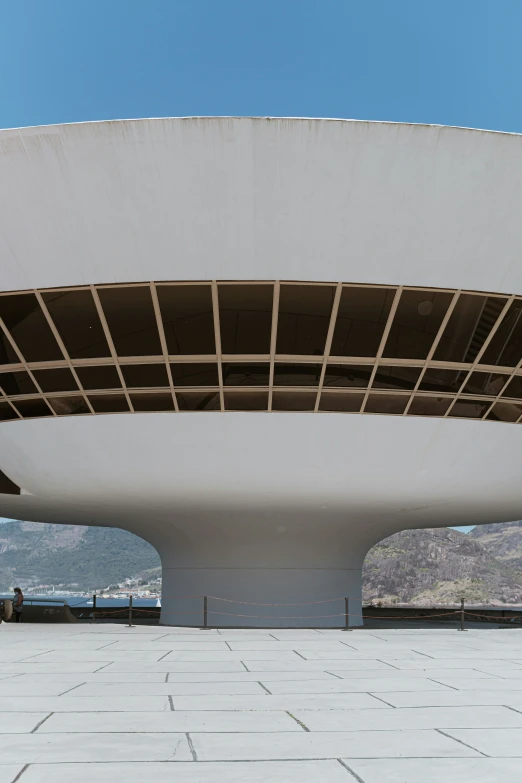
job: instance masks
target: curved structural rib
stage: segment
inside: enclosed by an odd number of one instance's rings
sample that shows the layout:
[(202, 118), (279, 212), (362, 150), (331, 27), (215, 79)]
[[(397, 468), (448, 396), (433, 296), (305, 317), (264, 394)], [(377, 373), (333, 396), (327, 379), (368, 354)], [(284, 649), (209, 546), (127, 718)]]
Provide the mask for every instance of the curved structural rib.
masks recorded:
[(163, 558), (163, 623), (201, 625), (203, 595), (209, 595), (209, 622), (218, 625), (343, 625), (345, 596), (351, 597), (352, 624), (360, 624), (360, 571), (365, 552), (379, 539), (402, 528), (501, 521), (522, 516), (522, 494), (517, 468), (522, 452), (522, 274), (519, 259), (522, 231), (514, 206), (520, 186), (520, 137), (456, 129), (318, 120), (191, 119), (118, 122), (0, 132), (0, 514), (27, 519), (125, 527), (152, 542)]

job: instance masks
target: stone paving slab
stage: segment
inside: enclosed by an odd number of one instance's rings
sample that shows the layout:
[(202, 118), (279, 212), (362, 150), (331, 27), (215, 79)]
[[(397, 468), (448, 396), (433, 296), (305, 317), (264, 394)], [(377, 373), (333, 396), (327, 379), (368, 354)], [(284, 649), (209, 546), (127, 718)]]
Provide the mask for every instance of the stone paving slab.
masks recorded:
[[(166, 763), (118, 764), (116, 774), (114, 764), (83, 764), (37, 765), (29, 767), (23, 777), (23, 783), (91, 783), (115, 783), (115, 773), (119, 783), (202, 783), (272, 783), (354, 783), (354, 778), (349, 775), (344, 767), (335, 760), (313, 761), (259, 762), (243, 763), (239, 762), (198, 764), (178, 762), (173, 770), (171, 764)], [(0, 773), (0, 783), (11, 783), (12, 778), (2, 778)]]
[(0, 765), (0, 783), (12, 783), (22, 771), (24, 765)]
[[(512, 759), (430, 759), (428, 764), (425, 760), (406, 759), (368, 760), (358, 760), (348, 759), (344, 760), (348, 767), (358, 776), (358, 780), (364, 783), (520, 783), (521, 777), (520, 762)], [(349, 779), (344, 783), (350, 783)]]
[[(456, 739), (469, 745), (485, 755), (492, 757), (513, 757), (522, 758), (522, 728), (511, 728), (505, 729), (495, 728), (486, 730), (482, 729), (463, 729), (461, 728), (448, 730), (448, 734)], [(522, 767), (520, 770), (520, 777), (522, 780)]]

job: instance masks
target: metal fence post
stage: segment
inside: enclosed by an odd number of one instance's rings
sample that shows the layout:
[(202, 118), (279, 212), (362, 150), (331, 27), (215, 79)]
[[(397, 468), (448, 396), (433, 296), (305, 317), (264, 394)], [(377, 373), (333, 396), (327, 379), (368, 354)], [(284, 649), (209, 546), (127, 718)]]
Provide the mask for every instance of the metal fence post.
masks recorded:
[(345, 627), (341, 630), (345, 631), (349, 631), (353, 630), (349, 627), (349, 598), (345, 596)]
[(203, 627), (204, 629), (208, 629), (208, 596), (204, 596), (204, 601), (203, 614), (204, 620)]
[(459, 630), (461, 631), (465, 631), (464, 623), (465, 621), (465, 609), (464, 611), (465, 600), (463, 596), (461, 599), (460, 620), (460, 626)]
[(132, 627), (132, 618), (133, 598), (132, 594), (129, 594), (129, 608), (128, 627)]
[(92, 600), (93, 600), (93, 604), (92, 621), (94, 624), (96, 621), (95, 617), (96, 609), (96, 598), (97, 600), (96, 594), (94, 594)]

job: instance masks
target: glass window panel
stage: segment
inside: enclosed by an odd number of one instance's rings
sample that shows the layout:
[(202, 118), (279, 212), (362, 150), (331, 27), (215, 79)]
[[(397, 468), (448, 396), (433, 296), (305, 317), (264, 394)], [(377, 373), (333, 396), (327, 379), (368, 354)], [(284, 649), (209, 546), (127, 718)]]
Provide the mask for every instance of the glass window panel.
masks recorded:
[(0, 373), (0, 387), (7, 396), (19, 395), (36, 393), (37, 390), (27, 371), (15, 371), (10, 373)]
[(364, 398), (364, 394), (355, 393), (351, 394), (335, 393), (326, 391), (322, 391), (319, 406), (319, 410), (323, 411), (344, 412), (359, 412)]
[(402, 292), (386, 344), (382, 356), (389, 357), (411, 359), (423, 359), (427, 357), (453, 296), (452, 293), (428, 291), (413, 291), (407, 290)]
[(162, 354), (154, 309), (150, 290), (148, 286), (118, 288), (99, 288), (98, 292), (105, 316), (116, 351), (119, 356), (149, 356)]
[(510, 376), (496, 373), (478, 372), (473, 372), (463, 388), (463, 394), (470, 394), (492, 396), (497, 396)]
[(59, 292), (43, 292), (42, 297), (67, 350), (70, 357), (74, 359), (110, 356), (110, 352), (92, 294), (88, 288), (82, 290)]
[(505, 303), (506, 298), (490, 297), (468, 294), (461, 294), (451, 315), (433, 357), (437, 361), (442, 361), (470, 363), (475, 360), (498, 317)]
[(174, 411), (174, 406), (171, 392), (160, 392), (162, 393), (146, 394), (139, 394), (131, 393), (130, 398), (135, 411)]
[(506, 422), (516, 422), (521, 415), (522, 417), (522, 403), (517, 403), (497, 402), (488, 414), (486, 418), (490, 420)]
[(419, 385), (419, 389), (425, 391), (456, 393), (460, 388), (467, 374), (468, 370), (452, 369), (442, 369), (438, 367), (428, 367)]
[(177, 392), (176, 395), (179, 411), (211, 411), (220, 410), (220, 401), (219, 392), (210, 392), (204, 393), (191, 393), (185, 392), (181, 393)]
[(184, 354), (216, 354), (211, 285), (157, 285), (157, 292), (163, 323), (168, 352), (173, 355)]
[(481, 364), (490, 364), (502, 366), (516, 366), (522, 358), (522, 301), (518, 300), (514, 300), (501, 324), (495, 333), (480, 360)]
[(492, 403), (476, 400), (458, 399), (455, 403), (448, 415), (450, 417), (481, 418), (485, 413)]
[(169, 380), (165, 364), (147, 364), (125, 365), (120, 365), (125, 382), (128, 388), (143, 387), (169, 387)]
[(0, 402), (0, 421), (4, 421), (18, 418), (12, 407), (8, 403), (4, 402)]
[(222, 353), (257, 354), (270, 354), (270, 349), (273, 300), (273, 285), (228, 285), (222, 284), (218, 286), (221, 345)]
[(378, 366), (376, 374), (373, 381), (372, 388), (376, 388), (406, 390), (412, 390), (414, 387), (420, 375), (422, 368)]
[(334, 286), (281, 285), (280, 292), (279, 309), (277, 335), (277, 353), (307, 355), (323, 355), (329, 326), (335, 290)]
[(26, 400), (17, 400), (15, 405), (20, 414), (25, 418), (52, 416), (52, 412), (44, 400), (38, 397), (38, 399)]
[(219, 386), (219, 380), (217, 364), (213, 363), (185, 363), (181, 364), (175, 363), (170, 363), (173, 381), (175, 386)]
[(128, 412), (130, 410), (124, 394), (103, 394), (101, 395), (89, 395), (89, 401), (96, 413)]
[(314, 411), (317, 395), (315, 392), (300, 392), (276, 391), (273, 393), (272, 406), (272, 410), (285, 411)]
[(78, 386), (72, 372), (66, 367), (61, 368), (40, 370), (33, 370), (33, 374), (37, 382), (40, 386), (43, 392), (70, 391), (78, 391)]
[(88, 390), (109, 389), (116, 389), (121, 388), (121, 382), (116, 367), (112, 365), (104, 365), (102, 366), (78, 367), (75, 368), (83, 388)]
[[(62, 360), (64, 358), (35, 295), (31, 293), (0, 296), (0, 315), (26, 361), (31, 362)], [(11, 363), (20, 361), (11, 347), (4, 342), (4, 350), (7, 355), (7, 360), (3, 363)]]
[(343, 288), (341, 296), (330, 354), (338, 356), (358, 356), (373, 357), (377, 354), (395, 294), (395, 289), (379, 288), (350, 287)]
[(274, 367), (274, 385), (279, 386), (318, 386), (321, 373), (322, 365), (318, 364), (280, 364), (276, 363)]
[(77, 395), (76, 396), (58, 397), (49, 397), (48, 400), (57, 415), (65, 415), (90, 414), (91, 412), (84, 399), (83, 396)]
[(409, 399), (409, 395), (377, 394), (370, 394), (365, 407), (365, 412), (371, 413), (392, 414), (403, 414)]
[[(509, 383), (507, 387), (502, 396), (505, 397), (517, 398), (522, 399), (522, 376), (515, 376)], [(502, 376), (505, 378), (507, 376)]]
[(443, 417), (447, 411), (452, 401), (451, 398), (424, 397), (419, 395), (414, 397), (411, 404), (407, 415), (429, 416)]
[(233, 364), (224, 363), (222, 366), (223, 380), (225, 386), (268, 386), (270, 369), (269, 364), (252, 365), (250, 364)]
[(253, 410), (263, 411), (268, 410), (268, 392), (225, 392), (224, 396), (225, 402), (225, 410), (248, 411), (255, 411)]
[(326, 369), (323, 386), (328, 387), (342, 387), (367, 388), (373, 367), (370, 365), (337, 365), (329, 364)]

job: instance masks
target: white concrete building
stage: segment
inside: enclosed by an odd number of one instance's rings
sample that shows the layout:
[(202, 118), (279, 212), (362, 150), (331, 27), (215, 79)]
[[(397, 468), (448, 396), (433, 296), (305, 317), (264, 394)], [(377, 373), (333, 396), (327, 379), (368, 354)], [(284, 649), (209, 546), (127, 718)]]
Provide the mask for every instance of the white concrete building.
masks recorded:
[[(351, 597), (352, 624), (360, 623), (360, 572), (366, 551), (380, 539), (400, 529), (512, 520), (522, 516), (522, 277), (522, 137), (455, 128), (309, 119), (188, 118), (93, 123), (0, 131), (0, 515), (29, 520), (118, 526), (142, 536), (156, 547), (163, 561), (163, 623), (201, 625), (202, 609), (201, 595), (262, 604), (212, 603), (210, 623), (222, 625), (341, 625), (342, 596)], [(269, 606), (314, 601), (327, 602), (310, 606)]]

